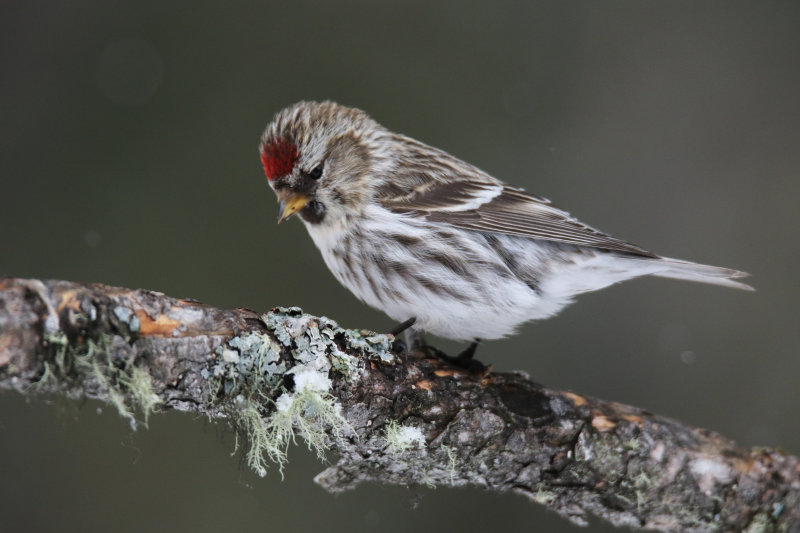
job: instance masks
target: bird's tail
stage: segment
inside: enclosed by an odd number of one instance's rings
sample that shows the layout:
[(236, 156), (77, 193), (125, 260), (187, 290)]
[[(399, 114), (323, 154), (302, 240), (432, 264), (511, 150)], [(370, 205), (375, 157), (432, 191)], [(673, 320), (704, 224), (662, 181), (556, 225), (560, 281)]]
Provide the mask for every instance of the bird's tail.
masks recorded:
[(661, 258), (659, 262), (666, 268), (652, 273), (653, 276), (685, 280), (718, 285), (733, 288), (752, 291), (755, 290), (751, 286), (736, 280), (748, 277), (750, 274), (732, 269), (701, 264), (670, 258)]

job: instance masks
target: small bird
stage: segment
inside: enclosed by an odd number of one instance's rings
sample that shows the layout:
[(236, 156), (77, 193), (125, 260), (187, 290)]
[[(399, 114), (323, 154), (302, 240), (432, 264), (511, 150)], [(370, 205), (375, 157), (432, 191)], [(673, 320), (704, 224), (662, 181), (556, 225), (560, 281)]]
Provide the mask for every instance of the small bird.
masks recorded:
[(582, 293), (597, 290), (621, 281), (647, 275), (701, 282), (748, 290), (753, 288), (736, 280), (748, 276), (745, 272), (663, 257), (603, 233), (577, 220), (547, 200), (510, 186), (450, 154), (382, 127), (364, 112), (328, 101), (297, 103), (277, 113), (261, 137), (260, 156), (268, 182), (280, 201), (278, 223), (298, 213), (333, 276), (359, 299), (403, 324), (411, 349), (426, 349), (424, 333), (472, 343), (459, 357), (461, 361), (471, 358), (480, 339), (498, 339), (514, 332), (521, 323), (553, 316)]

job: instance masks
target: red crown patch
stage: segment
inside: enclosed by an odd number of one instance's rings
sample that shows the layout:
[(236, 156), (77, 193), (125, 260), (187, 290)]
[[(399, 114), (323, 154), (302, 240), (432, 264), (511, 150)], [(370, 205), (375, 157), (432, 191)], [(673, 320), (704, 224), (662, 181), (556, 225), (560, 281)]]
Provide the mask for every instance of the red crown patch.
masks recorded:
[(264, 169), (266, 177), (271, 181), (291, 173), (299, 158), (299, 153), (295, 145), (283, 139), (277, 139), (271, 143), (262, 145), (261, 154), (261, 159)]

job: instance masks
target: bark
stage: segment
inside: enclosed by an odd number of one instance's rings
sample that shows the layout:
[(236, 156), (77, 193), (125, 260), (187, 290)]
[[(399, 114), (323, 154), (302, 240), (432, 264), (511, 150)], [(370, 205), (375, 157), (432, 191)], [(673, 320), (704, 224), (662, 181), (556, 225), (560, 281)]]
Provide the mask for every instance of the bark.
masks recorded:
[(298, 435), (321, 454), (330, 449), (340, 457), (337, 463), (317, 476), (316, 481), (331, 491), (347, 490), (362, 482), (453, 486), (476, 485), (492, 491), (516, 491), (580, 524), (591, 513), (619, 526), (670, 531), (800, 531), (800, 465), (797, 458), (776, 449), (741, 448), (720, 435), (633, 407), (540, 386), (523, 374), (468, 371), (422, 355), (406, 356), (393, 350), (393, 336), (343, 329), (330, 320), (304, 314), (298, 309), (275, 309), (263, 315), (247, 309), (226, 310), (153, 292), (78, 283), (0, 278), (0, 387), (26, 394), (56, 393), (109, 401), (134, 424), (153, 410), (175, 409), (226, 419), (249, 440), (248, 463), (263, 475), (271, 460), (283, 466), (285, 447)]

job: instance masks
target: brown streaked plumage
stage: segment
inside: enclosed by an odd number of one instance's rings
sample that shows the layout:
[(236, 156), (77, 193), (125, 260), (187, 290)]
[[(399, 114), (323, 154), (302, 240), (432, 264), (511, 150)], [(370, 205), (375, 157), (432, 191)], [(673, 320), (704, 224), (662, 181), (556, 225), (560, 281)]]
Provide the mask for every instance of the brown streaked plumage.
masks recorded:
[(400, 321), (416, 316), (415, 332), (429, 332), (454, 339), (498, 338), (513, 332), (520, 323), (554, 315), (580, 293), (595, 290), (634, 277), (652, 275), (750, 289), (737, 280), (748, 275), (743, 272), (661, 257), (643, 248), (615, 238), (586, 225), (546, 200), (509, 186), (468, 163), (411, 138), (388, 131), (363, 112), (330, 102), (301, 102), (278, 113), (263, 134), (260, 149), (268, 180), (281, 202), (281, 221), (298, 212), (333, 275), (359, 298)]

